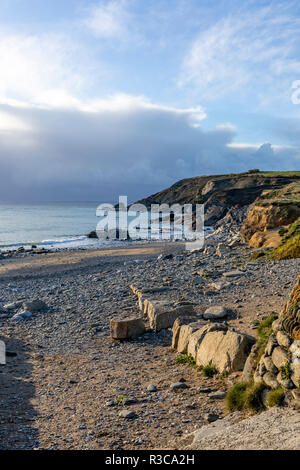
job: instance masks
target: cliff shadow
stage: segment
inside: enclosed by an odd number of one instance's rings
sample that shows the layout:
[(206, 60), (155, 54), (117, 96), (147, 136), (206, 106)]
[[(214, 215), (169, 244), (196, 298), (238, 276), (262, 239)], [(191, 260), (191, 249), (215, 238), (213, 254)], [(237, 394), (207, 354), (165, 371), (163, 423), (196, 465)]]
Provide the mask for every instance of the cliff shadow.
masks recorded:
[(35, 421), (37, 414), (31, 402), (35, 395), (35, 387), (32, 378), (32, 366), (29, 362), (29, 355), (28, 350), (24, 342), (18, 339), (11, 339), (0, 335), (0, 340), (5, 342), (6, 348), (6, 365), (0, 365), (0, 450), (29, 450), (38, 447), (38, 433), (35, 427)]

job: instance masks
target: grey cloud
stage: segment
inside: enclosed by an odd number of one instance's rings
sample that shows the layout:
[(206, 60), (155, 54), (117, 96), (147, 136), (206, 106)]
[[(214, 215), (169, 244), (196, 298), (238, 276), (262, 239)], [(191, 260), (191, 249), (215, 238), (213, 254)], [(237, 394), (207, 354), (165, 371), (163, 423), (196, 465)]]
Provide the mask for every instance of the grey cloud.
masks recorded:
[(190, 116), (165, 109), (147, 109), (137, 108), (115, 111), (84, 112), (77, 110), (49, 110), (33, 108), (15, 108), (7, 106), (0, 106), (0, 111), (8, 112), (32, 126), (32, 131), (0, 131), (0, 200), (5, 201), (58, 201), (78, 200), (117, 201), (119, 194), (127, 194), (131, 201), (160, 190), (179, 179), (204, 174), (215, 173), (238, 172), (257, 167), (263, 169), (294, 169), (299, 167), (299, 150), (275, 150), (269, 145), (264, 145), (256, 152), (251, 147), (240, 149), (228, 147), (235, 137), (231, 129), (222, 129), (206, 132), (190, 125)]

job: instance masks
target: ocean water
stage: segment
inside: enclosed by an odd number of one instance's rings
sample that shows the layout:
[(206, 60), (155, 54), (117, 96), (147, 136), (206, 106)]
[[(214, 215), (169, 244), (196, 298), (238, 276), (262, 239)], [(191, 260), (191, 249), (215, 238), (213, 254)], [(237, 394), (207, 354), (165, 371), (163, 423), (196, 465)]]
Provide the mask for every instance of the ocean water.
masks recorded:
[(35, 244), (41, 246), (55, 248), (71, 248), (79, 246), (86, 247), (91, 247), (94, 245), (105, 244), (104, 241), (88, 239), (85, 235), (96, 228), (99, 218), (96, 217), (96, 210), (99, 203), (41, 203), (37, 204), (0, 204), (0, 250)]
[[(100, 219), (96, 214), (99, 203), (94, 203), (50, 203), (28, 204), (0, 204), (0, 251), (17, 248), (21, 246), (29, 246), (33, 244), (50, 249), (77, 249), (102, 248), (114, 246), (121, 246), (125, 244), (133, 243), (132, 241), (89, 239), (86, 235), (93, 230), (95, 230)], [(160, 222), (156, 223), (152, 220), (151, 227), (158, 235), (164, 233), (168, 240), (176, 238), (174, 233), (181, 233), (182, 229), (181, 224), (177, 230), (175, 226), (166, 228)], [(145, 231), (145, 234), (141, 229), (140, 234), (143, 235), (143, 239), (134, 243), (145, 243), (150, 232), (149, 227)], [(128, 223), (135, 218), (136, 217), (128, 217)], [(150, 222), (151, 218), (149, 213), (149, 220)]]

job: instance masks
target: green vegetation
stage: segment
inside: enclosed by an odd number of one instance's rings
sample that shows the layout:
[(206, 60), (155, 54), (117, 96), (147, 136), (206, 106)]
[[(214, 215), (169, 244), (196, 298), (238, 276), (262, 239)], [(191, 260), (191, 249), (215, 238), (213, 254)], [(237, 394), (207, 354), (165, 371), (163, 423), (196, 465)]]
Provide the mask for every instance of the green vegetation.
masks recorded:
[(270, 336), (272, 332), (272, 325), (274, 321), (278, 318), (278, 315), (274, 314), (273, 314), (269, 316), (259, 324), (257, 332), (258, 338), (259, 343), (263, 345), (263, 346), (267, 346), (266, 345)]
[(282, 260), (289, 259), (300, 258), (300, 234), (292, 238), (290, 238), (286, 240), (283, 240), (281, 244), (276, 248), (273, 251), (272, 258), (276, 260)]
[(271, 257), (276, 260), (291, 259), (300, 257), (300, 217), (287, 229), (283, 229), (280, 234), (281, 236), (285, 235), (280, 244), (277, 248), (273, 249), (272, 252)]
[(122, 404), (125, 399), (130, 397), (128, 396), (130, 395), (122, 395), (118, 397), (117, 396), (116, 402), (118, 405)]
[(196, 361), (190, 354), (188, 355), (178, 355), (175, 360), (175, 363), (178, 364), (187, 364), (194, 367), (196, 366)]
[(241, 410), (244, 408), (245, 402), (245, 394), (247, 387), (247, 383), (243, 382), (234, 385), (228, 392), (225, 399), (226, 403), (226, 407), (229, 412), (233, 412), (236, 411)]
[(202, 368), (202, 375), (207, 378), (211, 378), (218, 373), (216, 369), (212, 364), (211, 361), (210, 363)]
[(257, 412), (262, 411), (265, 407), (262, 400), (263, 391), (268, 387), (263, 383), (258, 384), (242, 382), (234, 385), (229, 391), (226, 396), (226, 407), (229, 412), (244, 410), (248, 410), (253, 412)]
[(220, 375), (220, 378), (223, 379), (227, 378), (229, 374), (228, 371), (225, 370), (224, 369)]
[(257, 384), (252, 384), (248, 386), (246, 391), (245, 394), (245, 409), (247, 409), (256, 412), (262, 411), (265, 407), (262, 400), (262, 395), (263, 391), (268, 387), (263, 383), (259, 383)]
[(283, 403), (285, 396), (284, 390), (280, 387), (276, 389), (269, 392), (267, 398), (267, 405), (270, 407), (276, 406), (280, 406)]
[(282, 380), (289, 380), (291, 376), (291, 365), (289, 361), (288, 360), (285, 364), (280, 367), (280, 372)]
[(259, 172), (260, 176), (268, 177), (285, 176), (291, 176), (289, 177), (297, 176), (295, 177), (299, 176), (300, 178), (300, 171), (267, 171), (263, 172)]

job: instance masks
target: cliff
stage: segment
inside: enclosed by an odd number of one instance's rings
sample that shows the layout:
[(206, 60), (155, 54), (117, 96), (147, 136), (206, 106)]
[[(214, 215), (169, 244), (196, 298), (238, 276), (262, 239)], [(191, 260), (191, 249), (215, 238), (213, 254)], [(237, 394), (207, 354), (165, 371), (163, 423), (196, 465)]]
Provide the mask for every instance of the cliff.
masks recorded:
[(278, 173), (268, 172), (263, 173), (259, 172), (252, 172), (237, 174), (201, 176), (182, 180), (178, 182), (166, 189), (141, 200), (139, 202), (149, 207), (153, 204), (159, 204), (166, 203), (170, 205), (177, 203), (180, 204), (204, 204), (205, 208), (205, 219), (206, 225), (213, 225), (219, 220), (223, 218), (232, 207), (243, 208), (252, 204), (265, 191), (277, 191), (292, 183), (300, 182), (300, 172), (293, 173), (289, 172)]

